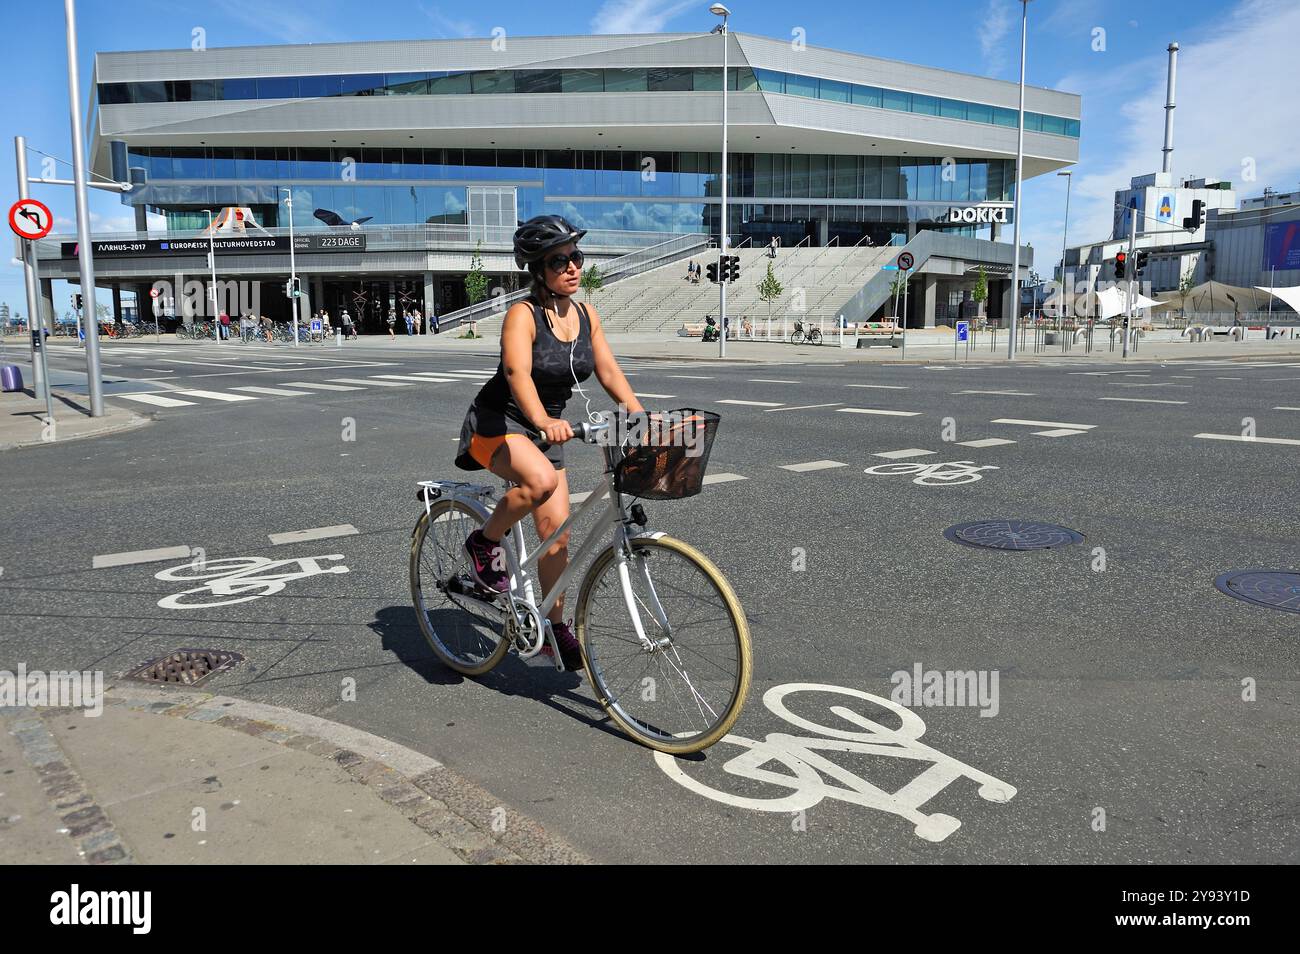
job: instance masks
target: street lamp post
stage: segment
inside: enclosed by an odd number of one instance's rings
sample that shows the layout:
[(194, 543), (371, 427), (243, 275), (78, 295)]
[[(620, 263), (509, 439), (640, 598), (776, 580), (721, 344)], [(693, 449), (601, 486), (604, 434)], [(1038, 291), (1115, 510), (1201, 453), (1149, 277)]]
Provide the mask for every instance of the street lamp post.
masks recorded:
[(282, 187), (281, 191), (287, 193), (284, 200), (288, 210), (290, 249), (291, 277), (290, 284), (290, 299), (292, 319), (292, 329), (293, 343), (295, 347), (299, 346), (298, 324), (299, 310), (298, 298), (294, 293), (297, 289), (295, 249), (292, 212), (292, 193), (291, 188)]
[(1066, 275), (1066, 256), (1068, 245), (1068, 221), (1072, 171), (1057, 172), (1057, 175), (1067, 177), (1067, 189), (1065, 211), (1065, 220), (1063, 226), (1063, 241), (1060, 271), (1060, 281), (1057, 299), (1057, 309), (1062, 335), (1062, 344), (1064, 349), (1064, 321), (1065, 317), (1064, 306), (1066, 299), (1065, 291)]
[(720, 3), (713, 3), (708, 10), (715, 15), (722, 17), (722, 22), (711, 31), (719, 33), (722, 39), (722, 135), (721, 158), (721, 201), (718, 273), (720, 301), (720, 318), (719, 357), (725, 357), (727, 333), (726, 294), (726, 281), (724, 277), (724, 260), (727, 252), (729, 227), (727, 203), (727, 185), (728, 117), (727, 113), (728, 77), (727, 61), (728, 51), (727, 19), (730, 13), (729, 9)]
[(1012, 280), (1013, 286), (1012, 304), (1009, 323), (1008, 348), (1008, 359), (1015, 359), (1016, 334), (1020, 301), (1020, 286), (1019, 282), (1022, 174), (1024, 139), (1024, 115), (1027, 24), (1027, 7), (1030, 0), (1022, 0), (1022, 27), (1020, 67), (1018, 129), (1014, 205), (1013, 260)]
[(209, 222), (208, 228), (210, 249), (208, 254), (211, 277), (211, 287), (209, 296), (212, 301), (212, 314), (217, 343), (222, 343), (222, 331), (218, 306), (215, 261), (214, 223), (212, 210), (206, 209), (201, 210), (208, 214)]

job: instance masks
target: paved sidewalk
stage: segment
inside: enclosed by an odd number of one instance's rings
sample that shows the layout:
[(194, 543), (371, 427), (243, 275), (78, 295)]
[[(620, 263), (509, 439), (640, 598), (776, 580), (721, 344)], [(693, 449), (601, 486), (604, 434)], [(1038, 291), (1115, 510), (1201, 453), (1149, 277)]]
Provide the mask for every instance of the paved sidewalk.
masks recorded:
[(106, 691), (101, 715), (74, 708), (0, 707), (0, 864), (455, 864), (590, 863), (588, 859), (432, 758), (359, 730), (294, 711), (195, 691), (125, 684)]
[(104, 417), (92, 418), (85, 400), (53, 389), (54, 424), (52, 428), (46, 426), (46, 404), (29, 389), (22, 392), (0, 392), (0, 451), (21, 447), (48, 445), (132, 429), (148, 424), (152, 419), (106, 401)]

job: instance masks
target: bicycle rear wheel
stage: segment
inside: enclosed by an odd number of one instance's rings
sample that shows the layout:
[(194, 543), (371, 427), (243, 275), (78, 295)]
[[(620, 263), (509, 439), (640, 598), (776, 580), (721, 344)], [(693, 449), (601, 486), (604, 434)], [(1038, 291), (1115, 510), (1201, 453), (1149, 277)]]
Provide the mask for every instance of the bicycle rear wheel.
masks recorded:
[(810, 344), (819, 345), (822, 343), (822, 335), (819, 329), (814, 328), (809, 331), (808, 337)]
[(496, 666), (509, 650), (510, 641), (505, 632), (506, 611), (492, 604), (473, 581), (468, 569), (468, 557), (463, 547), (466, 537), (484, 522), (479, 512), (460, 501), (441, 500), (432, 504), (427, 514), (422, 514), (413, 534), (410, 553), (410, 584), (413, 603), (421, 632), (439, 659), (450, 668), (465, 675), (481, 675)]
[[(752, 669), (750, 638), (744, 611), (726, 578), (708, 558), (683, 541), (665, 536), (632, 540), (631, 587), (643, 630), (656, 646), (644, 649), (629, 618), (613, 547), (598, 556), (584, 579), (575, 615), (576, 631), (597, 698), (611, 719), (637, 742), (669, 754), (686, 754), (701, 751), (724, 737), (737, 720), (748, 693)], [(666, 630), (658, 616), (660, 607), (668, 625)]]

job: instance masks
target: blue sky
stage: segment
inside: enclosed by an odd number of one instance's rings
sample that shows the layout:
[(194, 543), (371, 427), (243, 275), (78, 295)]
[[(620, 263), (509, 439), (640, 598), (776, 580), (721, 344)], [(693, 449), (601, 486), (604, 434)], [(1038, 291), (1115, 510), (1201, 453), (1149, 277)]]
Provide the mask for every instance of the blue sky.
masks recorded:
[[(1031, 0), (1027, 82), (1083, 95), (1081, 158), (1075, 172), (1070, 214), (1070, 242), (1101, 239), (1110, 231), (1112, 192), (1132, 175), (1158, 170), (1162, 135), (1166, 46), (1171, 39), (1181, 43), (1173, 172), (1231, 179), (1242, 195), (1258, 195), (1266, 185), (1285, 192), (1300, 188), (1300, 105), (1294, 64), (1300, 28), (1300, 1), (1286, 0)], [(204, 29), (208, 47), (409, 38), (490, 37), (495, 26), (515, 35), (708, 31), (717, 20), (706, 11), (710, 0), (563, 0), (557, 4), (504, 0), (486, 4), (425, 0), (148, 0), (81, 0), (78, 6), (83, 107), (96, 50), (189, 48), (194, 28)], [(798, 5), (779, 0), (731, 0), (733, 30), (784, 38), (800, 27), (810, 44), (1012, 80), (1018, 77), (1020, 3), (1015, 0), (816, 0)], [(10, 202), (15, 196), (12, 137), (23, 133), (32, 147), (70, 159), (62, 2), (35, 3), (5, 3), (0, 19), (11, 45), (7, 95), (0, 101), (0, 175)], [(1064, 216), (1064, 179), (1046, 175), (1025, 184), (1023, 234), (1037, 251), (1037, 271), (1046, 275), (1059, 254)], [(131, 228), (129, 210), (107, 193), (91, 195), (92, 231)], [(38, 186), (33, 193), (54, 210), (58, 231), (75, 231), (71, 188)], [(20, 269), (7, 259), (0, 271), (0, 300), (25, 313)], [(56, 283), (55, 304), (63, 312), (70, 288)]]

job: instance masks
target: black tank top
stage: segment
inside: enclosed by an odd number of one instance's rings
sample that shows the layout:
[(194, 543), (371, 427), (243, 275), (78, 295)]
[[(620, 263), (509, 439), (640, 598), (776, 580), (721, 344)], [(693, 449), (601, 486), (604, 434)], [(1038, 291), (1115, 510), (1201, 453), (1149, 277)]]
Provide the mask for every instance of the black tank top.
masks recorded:
[[(572, 341), (562, 341), (555, 336), (542, 306), (533, 301), (532, 308), (536, 337), (533, 345), (531, 377), (548, 416), (559, 417), (572, 394), (573, 383), (585, 381), (594, 371), (594, 353), (592, 348), (590, 318), (583, 303), (574, 303), (579, 311), (579, 326), (577, 338)], [(503, 362), (499, 362), (496, 372), (482, 387), (475, 399), (478, 406), (498, 411), (526, 423), (528, 419), (515, 401), (504, 371)]]

